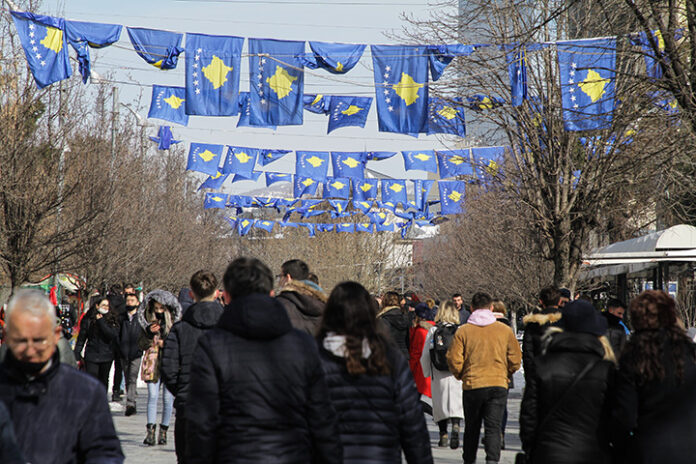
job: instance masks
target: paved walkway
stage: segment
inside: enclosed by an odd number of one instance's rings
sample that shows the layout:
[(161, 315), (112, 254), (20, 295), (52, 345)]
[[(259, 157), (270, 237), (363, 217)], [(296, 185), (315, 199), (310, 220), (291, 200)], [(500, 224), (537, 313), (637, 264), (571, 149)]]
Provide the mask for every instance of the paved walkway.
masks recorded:
[[(121, 404), (111, 403), (111, 407), (117, 432), (121, 440), (122, 447), (127, 462), (153, 464), (172, 464), (176, 463), (174, 448), (173, 430), (175, 421), (175, 414), (172, 418), (167, 445), (144, 446), (143, 442), (146, 432), (146, 414), (147, 392), (145, 388), (138, 388), (139, 393), (137, 404), (138, 410), (137, 414), (129, 417), (123, 415), (124, 408)], [(508, 402), (509, 416), (506, 435), (506, 445), (507, 449), (502, 451), (500, 464), (513, 464), (515, 455), (520, 449), (518, 417), (521, 399), (521, 391), (523, 383), (522, 375), (519, 371), (515, 376), (516, 389), (511, 390)], [(430, 417), (426, 416), (435, 464), (462, 464), (461, 447), (455, 451), (448, 448), (439, 448), (437, 444), (439, 439), (437, 426)], [(481, 445), (477, 455), (477, 463), (485, 463), (485, 453)], [(161, 416), (161, 399), (158, 414), (158, 420)]]

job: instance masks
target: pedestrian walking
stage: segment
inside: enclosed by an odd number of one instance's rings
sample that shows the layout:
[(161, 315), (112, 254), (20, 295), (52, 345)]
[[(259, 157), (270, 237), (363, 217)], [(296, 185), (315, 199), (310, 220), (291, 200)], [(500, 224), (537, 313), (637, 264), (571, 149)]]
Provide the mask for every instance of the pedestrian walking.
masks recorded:
[(625, 463), (668, 463), (672, 464), (693, 463), (696, 456), (696, 395), (696, 347), (686, 334), (676, 308), (674, 298), (662, 291), (644, 291), (629, 304), (630, 318), (634, 331), (621, 356), (613, 405), (611, 433), (614, 446)]
[(338, 434), (336, 414), (331, 404), (315, 340), (304, 331), (293, 328), (287, 311), (278, 300), (270, 296), (274, 280), (273, 275), (266, 265), (254, 258), (239, 258), (231, 262), (223, 276), (224, 296), (227, 305), (216, 327), (201, 336), (191, 361), (190, 387), (186, 404), (187, 436), (187, 463), (198, 464), (272, 462), (276, 464), (305, 463), (342, 463), (342, 450)]
[(409, 364), (418, 390), (421, 395), (421, 401), (424, 412), (432, 416), (432, 407), (431, 378), (424, 376), (420, 360), (425, 347), (425, 343), (428, 332), (435, 325), (433, 321), (434, 317), (434, 312), (428, 307), (426, 303), (418, 303), (413, 311), (415, 315), (409, 333)]
[(420, 464), (433, 463), (428, 434), (424, 418), (419, 405), (419, 395), (415, 387), (406, 361), (389, 341), (386, 333), (378, 329), (376, 317), (377, 308), (371, 296), (363, 286), (355, 282), (343, 282), (336, 286), (329, 297), (317, 338), (320, 348), (320, 355), (332, 403), (338, 415), (338, 427), (343, 449), (343, 464), (400, 464), (402, 450), (407, 463)]
[[(507, 309), (503, 301), (496, 299), (494, 299), (492, 303), (492, 311), (497, 321), (511, 327), (511, 323), (507, 316)], [(503, 416), (501, 427), (501, 448), (503, 451), (506, 447), (505, 442), (505, 434), (508, 418), (507, 400)], [(508, 391), (514, 388), (514, 377), (510, 373), (509, 378)]]
[(124, 459), (120, 444), (114, 428), (108, 405), (105, 386), (94, 378), (60, 362), (56, 346), (62, 330), (56, 323), (55, 310), (49, 299), (41, 291), (22, 289), (16, 292), (8, 304), (5, 332), (5, 342), (9, 349), (6, 357), (0, 368), (0, 400), (11, 414), (15, 434), (20, 451), (26, 462), (46, 464), (87, 463), (100, 463), (121, 464)]
[(400, 305), (400, 294), (391, 291), (385, 293), (382, 299), (381, 308), (376, 317), (388, 331), (391, 336), (391, 340), (407, 360), (409, 357), (409, 332), (412, 322), (408, 314), (403, 311)]
[(520, 434), (522, 445), (530, 463), (565, 463), (570, 464), (593, 463), (601, 464), (610, 462), (607, 422), (608, 393), (613, 384), (615, 358), (606, 335), (606, 321), (590, 302), (577, 300), (565, 304), (559, 326), (550, 328), (544, 337), (545, 351), (535, 360), (536, 370), (527, 380), (520, 412)]
[(108, 389), (109, 376), (114, 354), (113, 347), (119, 331), (117, 315), (111, 310), (108, 298), (104, 296), (94, 297), (91, 307), (82, 319), (79, 332), (74, 351), (76, 360), (83, 360), (82, 353), (84, 348), (84, 364), (86, 372), (96, 378)]
[[(118, 344), (118, 337), (115, 337), (112, 344), (113, 354), (113, 361), (114, 371), (112, 387), (112, 402), (120, 402), (124, 393), (122, 386), (124, 382), (123, 369), (121, 361), (120, 350)], [(113, 284), (106, 295), (109, 301), (110, 311), (115, 315), (116, 320), (120, 322), (125, 311), (126, 302), (123, 293), (123, 287), (119, 284)]]
[[(459, 445), (460, 423), (463, 418), (462, 389), (462, 383), (449, 370), (446, 356), (455, 333), (459, 326), (459, 314), (452, 301), (445, 301), (439, 309), (435, 317), (435, 326), (428, 331), (420, 361), (424, 377), (431, 377), (431, 388), (433, 407), (433, 419), (438, 425), (440, 437), (439, 447), (449, 446), (455, 450)], [(448, 436), (448, 427), (451, 423), (451, 430)]]
[(471, 314), (464, 304), (463, 298), (460, 293), (454, 293), (452, 296), (452, 302), (454, 303), (455, 307), (458, 312), (460, 319), (459, 324), (462, 325), (466, 323)]
[(522, 345), (524, 374), (525, 382), (533, 374), (534, 368), (534, 361), (542, 352), (542, 337), (548, 328), (557, 325), (561, 317), (559, 306), (562, 298), (561, 293), (555, 286), (549, 286), (541, 289), (539, 296), (540, 309), (524, 317), (523, 322), (525, 326)]
[(282, 264), (279, 276), (278, 274), (280, 289), (276, 299), (285, 307), (293, 327), (303, 330), (312, 336), (316, 335), (327, 298), (323, 290), (318, 284), (309, 279), (310, 272), (307, 264), (301, 260), (293, 259)]
[(17, 443), (17, 442), (11, 417), (4, 403), (0, 400), (0, 462), (7, 464), (26, 464), (27, 461), (24, 459)]
[(190, 291), (194, 302), (184, 313), (181, 320), (174, 324), (165, 341), (162, 355), (161, 376), (167, 388), (174, 396), (174, 406), (177, 410), (174, 434), (175, 438), (175, 448), (178, 464), (186, 463), (186, 423), (185, 411), (189, 390), (191, 362), (192, 356), (201, 335), (216, 326), (223, 311), (222, 307), (217, 300), (217, 293), (218, 281), (212, 272), (202, 270), (194, 273), (190, 280)]
[(147, 384), (148, 393), (147, 410), (147, 433), (143, 443), (151, 447), (156, 443), (162, 445), (167, 444), (167, 434), (172, 413), (174, 397), (166, 388), (162, 388), (162, 413), (158, 437), (156, 438), (157, 403), (159, 396), (160, 387), (163, 386), (160, 376), (163, 343), (172, 327), (181, 317), (181, 308), (176, 297), (168, 291), (162, 290), (154, 290), (147, 294), (138, 308), (137, 317), (143, 332), (139, 342), (140, 348), (145, 351), (141, 369), (141, 377)]
[(122, 314), (120, 323), (118, 343), (119, 354), (124, 371), (125, 384), (126, 390), (126, 404), (125, 415), (130, 416), (136, 414), (137, 410), (137, 381), (140, 370), (141, 360), (143, 353), (139, 343), (144, 334), (143, 330), (137, 319), (137, 313), (140, 303), (136, 294), (134, 293), (125, 293), (125, 310)]
[(607, 311), (601, 314), (607, 319), (608, 326), (607, 331), (607, 336), (617, 359), (619, 359), (628, 338), (629, 331), (623, 321), (626, 305), (614, 297), (607, 302)]

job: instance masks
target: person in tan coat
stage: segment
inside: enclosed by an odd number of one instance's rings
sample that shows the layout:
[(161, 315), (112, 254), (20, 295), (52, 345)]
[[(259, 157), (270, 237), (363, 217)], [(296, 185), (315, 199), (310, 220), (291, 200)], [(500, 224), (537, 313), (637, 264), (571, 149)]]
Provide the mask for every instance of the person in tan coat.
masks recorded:
[(509, 376), (520, 368), (522, 353), (515, 336), (508, 326), (498, 321), (492, 311), (492, 299), (488, 294), (480, 292), (473, 296), (471, 306), (472, 313), (466, 324), (462, 325), (455, 334), (447, 354), (447, 359), (450, 370), (456, 378), (462, 381), (465, 425), (463, 441), (463, 460), (465, 464), (475, 463), (481, 425), (484, 422), (486, 460), (487, 464), (497, 463), (500, 459), (501, 437), (501, 425), (507, 399)]

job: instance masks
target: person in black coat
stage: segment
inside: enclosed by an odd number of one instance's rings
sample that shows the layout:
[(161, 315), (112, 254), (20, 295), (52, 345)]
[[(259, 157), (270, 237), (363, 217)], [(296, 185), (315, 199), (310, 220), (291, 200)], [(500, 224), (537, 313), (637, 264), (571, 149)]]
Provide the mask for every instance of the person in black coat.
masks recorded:
[(79, 332), (74, 351), (77, 360), (82, 359), (82, 352), (84, 347), (84, 363), (86, 372), (99, 380), (108, 389), (109, 374), (114, 356), (114, 342), (117, 338), (119, 332), (117, 315), (110, 308), (108, 297), (98, 297), (93, 299), (93, 305), (82, 319)]
[(611, 298), (607, 304), (607, 311), (601, 314), (606, 318), (608, 323), (607, 336), (618, 361), (628, 338), (627, 329), (622, 320), (625, 312), (625, 306), (620, 300)]
[[(546, 346), (542, 355), (535, 359), (536, 367), (532, 375), (528, 377), (523, 397), (519, 419), (521, 444), (531, 463), (601, 464), (610, 462), (609, 446), (607, 426), (608, 420), (608, 394), (612, 386), (615, 363), (613, 352), (604, 334), (606, 330), (606, 321), (588, 301), (578, 300), (567, 304), (563, 309), (561, 328), (551, 328), (545, 338)], [(589, 370), (581, 378), (580, 373), (589, 366)]]
[(532, 375), (535, 367), (533, 362), (542, 353), (542, 337), (548, 328), (556, 326), (561, 318), (561, 313), (559, 309), (561, 294), (559, 290), (553, 286), (543, 288), (540, 292), (539, 301), (542, 307), (539, 311), (527, 315), (523, 318), (524, 330), (522, 347), (523, 357), (523, 365), (525, 381)]
[(630, 303), (631, 321), (635, 332), (627, 343), (620, 360), (612, 411), (612, 441), (619, 457), (615, 462), (636, 463), (668, 463), (672, 464), (693, 463), (696, 458), (696, 383), (696, 347), (688, 337), (679, 319), (674, 299), (662, 291), (644, 291)]
[(390, 340), (403, 355), (408, 360), (410, 356), (409, 349), (409, 330), (412, 325), (412, 317), (401, 309), (399, 293), (393, 292), (386, 292), (382, 299), (382, 306), (377, 315), (377, 319), (388, 332), (390, 335)]
[(3, 402), (0, 401), (0, 462), (7, 464), (25, 464), (26, 460), (23, 458), (17, 442), (11, 418), (9, 413)]
[(165, 341), (162, 355), (161, 376), (167, 389), (175, 396), (174, 403), (177, 414), (175, 425), (175, 448), (178, 464), (185, 463), (186, 429), (185, 407), (188, 396), (190, 378), (191, 358), (201, 335), (216, 326), (223, 311), (222, 307), (217, 300), (217, 291), (218, 281), (212, 272), (200, 270), (189, 279), (194, 302), (184, 313), (181, 320), (173, 325)]
[(187, 422), (187, 462), (196, 464), (272, 462), (276, 464), (293, 463), (321, 463), (332, 464), (342, 462), (342, 451), (338, 435), (336, 414), (328, 398), (328, 392), (315, 341), (308, 334), (293, 328), (286, 311), (278, 301), (270, 296), (274, 278), (267, 266), (254, 258), (238, 258), (228, 266), (223, 279), (226, 306), (217, 327), (202, 335), (191, 361), (190, 385), (185, 413)]
[(320, 353), (331, 400), (338, 414), (340, 439), (343, 445), (343, 464), (400, 464), (402, 449), (408, 464), (425, 464), (433, 462), (429, 437), (419, 400), (420, 396), (416, 388), (407, 362), (388, 341), (387, 336), (378, 330), (375, 304), (366, 289), (356, 282), (343, 282), (335, 287), (329, 298), (317, 339), (320, 346)]
[(139, 345), (139, 340), (144, 336), (143, 331), (137, 319), (137, 313), (140, 301), (135, 293), (127, 293), (125, 299), (126, 303), (125, 310), (121, 315), (119, 329), (118, 346), (119, 350), (118, 355), (121, 359), (121, 364), (123, 367), (126, 384), (126, 406), (125, 415), (130, 416), (136, 413), (137, 383), (141, 360), (143, 352)]

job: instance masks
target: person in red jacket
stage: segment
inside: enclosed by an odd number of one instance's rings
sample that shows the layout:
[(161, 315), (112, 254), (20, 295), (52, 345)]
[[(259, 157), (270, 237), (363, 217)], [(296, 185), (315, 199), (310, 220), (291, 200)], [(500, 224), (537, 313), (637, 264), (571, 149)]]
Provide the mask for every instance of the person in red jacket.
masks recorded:
[(409, 332), (409, 365), (413, 375), (418, 391), (421, 395), (421, 402), (426, 413), (432, 415), (431, 396), (431, 381), (430, 377), (425, 377), (420, 363), (420, 359), (424, 348), (425, 342), (428, 332), (434, 325), (433, 319), (436, 312), (425, 303), (419, 303), (415, 308), (415, 315), (412, 326)]

